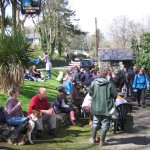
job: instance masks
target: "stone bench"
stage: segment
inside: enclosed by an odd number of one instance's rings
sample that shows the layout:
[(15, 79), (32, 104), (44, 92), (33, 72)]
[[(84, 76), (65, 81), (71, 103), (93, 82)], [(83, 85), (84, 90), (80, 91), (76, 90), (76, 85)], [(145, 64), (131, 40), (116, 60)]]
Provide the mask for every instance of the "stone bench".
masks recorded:
[(68, 114), (66, 113), (59, 113), (57, 114), (56, 115), (56, 123), (57, 127), (63, 127), (68, 126), (70, 121), (70, 116), (68, 112)]
[(17, 126), (13, 126), (6, 123), (0, 123), (0, 141), (7, 141), (7, 140), (15, 129), (16, 129)]
[[(69, 117), (70, 118), (69, 112), (68, 114), (66, 113), (59, 113), (57, 114), (56, 115), (56, 127), (59, 128), (68, 126), (70, 122), (68, 121), (70, 121)], [(46, 130), (49, 128), (49, 124), (48, 126), (47, 121), (43, 121), (43, 125), (45, 131)]]
[[(15, 130), (17, 126), (10, 125), (6, 123), (0, 123), (0, 142), (4, 141), (8, 141), (7, 140), (14, 131)], [(70, 119), (69, 119), (70, 117), (68, 112), (68, 114), (66, 113), (58, 113), (60, 114), (56, 114), (56, 122), (57, 128), (61, 127), (65, 127), (69, 125), (70, 121), (69, 123)], [(44, 128), (47, 128), (47, 122), (43, 122)], [(33, 134), (36, 134), (36, 130), (35, 132), (36, 128), (33, 132)]]

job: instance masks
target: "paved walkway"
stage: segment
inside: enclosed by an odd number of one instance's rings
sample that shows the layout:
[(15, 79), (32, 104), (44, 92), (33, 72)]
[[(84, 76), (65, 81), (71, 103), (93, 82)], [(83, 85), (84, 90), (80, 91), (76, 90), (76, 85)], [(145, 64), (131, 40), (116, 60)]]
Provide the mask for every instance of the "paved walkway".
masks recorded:
[(101, 149), (112, 150), (150, 150), (150, 101), (149, 98), (146, 102), (146, 108), (138, 107), (137, 106), (137, 102), (131, 102), (133, 105), (133, 111), (130, 118), (130, 122), (127, 126), (127, 133), (120, 133), (115, 135), (111, 135), (107, 136), (108, 140), (109, 143), (110, 141), (110, 145), (109, 146), (105, 146)]

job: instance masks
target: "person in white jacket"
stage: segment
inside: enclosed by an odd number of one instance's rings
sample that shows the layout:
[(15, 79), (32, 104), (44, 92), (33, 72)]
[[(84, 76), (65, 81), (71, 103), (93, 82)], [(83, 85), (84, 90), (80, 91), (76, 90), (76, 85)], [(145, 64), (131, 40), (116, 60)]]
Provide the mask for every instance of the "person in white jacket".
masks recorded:
[(88, 94), (90, 93), (87, 93), (82, 104), (82, 108), (83, 112), (85, 112), (90, 113), (90, 122), (89, 124), (92, 128), (92, 124), (93, 116), (91, 112), (90, 112), (91, 106), (92, 97)]

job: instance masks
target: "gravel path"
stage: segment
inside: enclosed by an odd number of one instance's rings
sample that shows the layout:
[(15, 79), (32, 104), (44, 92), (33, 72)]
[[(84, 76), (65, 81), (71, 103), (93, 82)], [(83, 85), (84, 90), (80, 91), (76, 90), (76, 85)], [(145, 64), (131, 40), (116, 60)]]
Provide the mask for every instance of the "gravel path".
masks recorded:
[(133, 106), (133, 111), (131, 115), (130, 121), (127, 125), (126, 130), (127, 128), (127, 133), (119, 133), (115, 135), (113, 134), (107, 136), (108, 141), (110, 144), (109, 146), (105, 146), (100, 149), (113, 150), (150, 150), (150, 100), (147, 100), (146, 103), (146, 108), (138, 107), (137, 106), (137, 102), (131, 102)]

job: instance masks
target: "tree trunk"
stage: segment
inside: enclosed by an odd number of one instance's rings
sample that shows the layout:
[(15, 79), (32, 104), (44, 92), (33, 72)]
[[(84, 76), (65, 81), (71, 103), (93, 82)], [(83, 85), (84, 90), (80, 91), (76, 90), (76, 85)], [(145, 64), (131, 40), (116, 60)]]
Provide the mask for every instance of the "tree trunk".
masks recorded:
[(12, 0), (12, 33), (14, 34), (16, 30), (16, 13), (17, 7), (16, 9), (17, 5), (17, 0)]
[(2, 1), (0, 1), (1, 15), (1, 33), (4, 33), (5, 25), (5, 9), (4, 2)]

